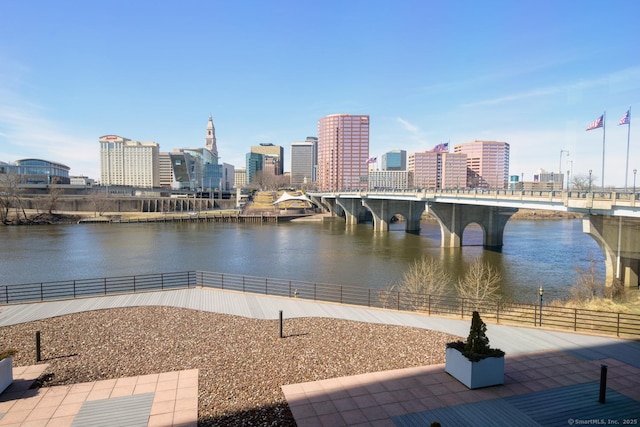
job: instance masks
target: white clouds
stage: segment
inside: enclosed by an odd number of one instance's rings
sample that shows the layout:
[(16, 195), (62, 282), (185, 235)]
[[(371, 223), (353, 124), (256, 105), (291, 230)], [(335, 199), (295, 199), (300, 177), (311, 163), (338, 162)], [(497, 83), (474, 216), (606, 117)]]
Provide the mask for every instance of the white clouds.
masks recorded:
[(64, 164), (70, 167), (73, 175), (83, 174), (95, 178), (99, 178), (98, 160), (98, 146), (96, 138), (79, 135), (75, 133), (66, 131), (61, 124), (56, 123), (44, 116), (41, 109), (34, 105), (28, 105), (24, 103), (17, 102), (9, 104), (0, 104), (0, 126), (3, 130), (0, 134), (0, 141), (2, 141), (0, 152), (0, 160), (7, 161), (13, 161), (25, 158), (40, 158)]
[(410, 132), (415, 133), (419, 131), (419, 128), (410, 123), (406, 120), (402, 118), (398, 117), (397, 119), (396, 117), (396, 121), (401, 124), (404, 128), (405, 129)]
[(518, 92), (494, 98), (487, 99), (465, 104), (462, 105), (465, 107), (471, 107), (495, 105), (519, 101), (531, 98), (550, 96), (560, 94), (571, 94), (577, 92), (581, 92), (586, 89), (593, 87), (606, 85), (610, 81), (606, 78), (598, 78), (588, 81), (581, 81), (576, 83), (536, 88), (526, 91)]

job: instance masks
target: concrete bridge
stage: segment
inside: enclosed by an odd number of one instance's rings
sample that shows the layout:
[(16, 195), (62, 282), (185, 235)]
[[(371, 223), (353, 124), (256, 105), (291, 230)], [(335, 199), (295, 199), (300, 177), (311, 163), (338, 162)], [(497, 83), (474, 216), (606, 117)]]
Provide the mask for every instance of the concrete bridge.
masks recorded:
[(490, 250), (502, 250), (504, 229), (510, 217), (520, 209), (529, 209), (584, 213), (583, 231), (593, 237), (600, 247), (605, 257), (606, 282), (610, 285), (616, 278), (629, 287), (637, 287), (640, 267), (640, 193), (634, 192), (600, 191), (583, 191), (445, 189), (433, 190), (381, 192), (362, 192), (345, 191), (307, 194), (314, 203), (337, 216), (344, 216), (348, 225), (357, 224), (367, 210), (373, 215), (373, 227), (376, 232), (388, 231), (393, 216), (400, 215), (406, 220), (406, 232), (419, 233), (421, 216), (426, 211), (436, 219), (441, 227), (441, 247), (460, 247), (465, 228), (472, 223), (478, 224), (483, 232), (483, 246)]

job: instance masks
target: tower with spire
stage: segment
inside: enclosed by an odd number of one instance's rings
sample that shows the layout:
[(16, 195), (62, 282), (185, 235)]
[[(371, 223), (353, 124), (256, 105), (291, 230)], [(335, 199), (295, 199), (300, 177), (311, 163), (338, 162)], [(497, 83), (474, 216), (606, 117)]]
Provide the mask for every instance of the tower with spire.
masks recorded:
[(205, 146), (217, 159), (218, 154), (216, 142), (215, 131), (211, 114), (209, 117), (206, 132), (206, 142)]

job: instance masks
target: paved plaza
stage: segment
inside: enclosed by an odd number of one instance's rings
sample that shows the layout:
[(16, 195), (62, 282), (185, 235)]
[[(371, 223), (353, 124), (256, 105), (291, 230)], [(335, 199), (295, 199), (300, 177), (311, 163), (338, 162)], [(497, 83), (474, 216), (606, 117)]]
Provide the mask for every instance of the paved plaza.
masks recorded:
[[(282, 390), (299, 426), (422, 426), (438, 420), (442, 425), (510, 425), (555, 426), (606, 423), (620, 425), (637, 425), (640, 421), (640, 342), (613, 338), (503, 325), (487, 325), (492, 345), (506, 351), (504, 385), (470, 391), (445, 372), (443, 364), (372, 373), (305, 383), (283, 385)], [(157, 426), (197, 426), (197, 370), (165, 373), (66, 386), (34, 389), (28, 388), (47, 366), (15, 367), (15, 383), (0, 395), (0, 426), (94, 426), (97, 418), (104, 427), (124, 425)], [(195, 309), (260, 319), (277, 319), (281, 310), (286, 317), (322, 317), (424, 328), (467, 336), (470, 320), (448, 319), (395, 311), (208, 289), (188, 289), (6, 306), (0, 312), (0, 327), (88, 310), (155, 305)], [(598, 403), (601, 365), (607, 365), (606, 403)]]

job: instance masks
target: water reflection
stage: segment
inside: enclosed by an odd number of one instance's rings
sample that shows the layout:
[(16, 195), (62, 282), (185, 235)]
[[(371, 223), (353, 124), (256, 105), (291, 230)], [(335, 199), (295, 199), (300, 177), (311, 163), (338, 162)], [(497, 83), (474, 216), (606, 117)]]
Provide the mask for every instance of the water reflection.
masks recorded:
[(493, 266), (503, 275), (502, 293), (527, 302), (536, 302), (538, 286), (542, 286), (549, 300), (564, 295), (577, 276), (576, 267), (587, 268), (594, 259), (603, 270), (603, 257), (595, 241), (582, 232), (580, 220), (556, 221), (510, 221), (505, 228), (503, 252), (484, 251), (482, 247), (482, 234), (479, 227), (470, 226), (464, 232), (462, 248), (440, 248), (440, 227), (435, 223), (423, 223), (420, 234), (404, 233), (404, 223), (392, 224), (390, 232), (374, 232), (371, 224), (346, 225), (341, 220), (320, 223), (234, 224), (193, 223), (44, 226), (22, 227), (0, 227), (0, 283), (19, 283), (190, 270), (207, 270), (254, 276), (265, 276), (370, 287), (383, 287), (400, 279), (404, 271), (416, 260), (424, 256), (436, 257), (456, 279), (470, 262), (479, 257)]

